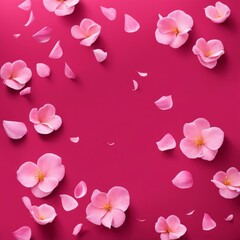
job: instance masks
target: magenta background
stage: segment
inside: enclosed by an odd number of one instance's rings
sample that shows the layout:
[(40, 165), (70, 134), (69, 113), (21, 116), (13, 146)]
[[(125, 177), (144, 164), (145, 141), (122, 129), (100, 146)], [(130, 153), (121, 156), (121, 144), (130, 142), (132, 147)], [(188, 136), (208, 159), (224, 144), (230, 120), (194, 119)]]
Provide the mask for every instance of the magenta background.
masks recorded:
[[(58, 17), (44, 9), (42, 1), (32, 1), (32, 8), (36, 20), (28, 27), (24, 27), (30, 13), (21, 10), (17, 7), (21, 0), (1, 0), (0, 17), (1, 27), (0, 66), (9, 61), (24, 60), (32, 70), (33, 76), (28, 85), (32, 87), (32, 94), (24, 97), (1, 84), (0, 89), (1, 103), (0, 120), (13, 120), (26, 122), (28, 133), (23, 139), (16, 141), (9, 139), (1, 126), (0, 131), (1, 160), (0, 177), (1, 196), (0, 201), (0, 238), (4, 240), (12, 239), (12, 231), (24, 225), (31, 226), (33, 233), (32, 240), (67, 240), (74, 239), (93, 240), (97, 239), (112, 240), (128, 239), (135, 240), (160, 239), (154, 228), (154, 224), (159, 216), (177, 215), (188, 230), (183, 240), (203, 239), (240, 240), (240, 199), (227, 200), (220, 196), (217, 189), (210, 181), (215, 173), (220, 170), (224, 171), (233, 166), (239, 168), (240, 156), (240, 116), (239, 107), (240, 95), (239, 66), (240, 18), (239, 13), (240, 5), (239, 1), (225, 0), (232, 11), (230, 18), (224, 24), (218, 25), (205, 18), (203, 8), (216, 2), (209, 0), (114, 0), (81, 0), (72, 16)], [(16, 179), (16, 172), (20, 165), (26, 161), (36, 162), (39, 156), (47, 152), (52, 152), (62, 157), (66, 170), (65, 178), (48, 198), (36, 199), (28, 189), (23, 187)], [(122, 228), (109, 230), (102, 226), (96, 226), (86, 220), (85, 208), (89, 202), (92, 191), (97, 188), (102, 191), (107, 191), (117, 184), (130, 190), (131, 204), (127, 213), (127, 218)], [(222, 128), (225, 133), (225, 141), (216, 158), (211, 163), (200, 159), (190, 160), (180, 152), (179, 143), (183, 136), (182, 130), (184, 123), (192, 121), (199, 117), (204, 117), (214, 126)], [(178, 50), (157, 43), (154, 36), (159, 13), (166, 15), (175, 9), (181, 9), (193, 17), (194, 25), (187, 43)], [(28, 120), (28, 114), (33, 107), (40, 107), (47, 103), (53, 104), (64, 121), (61, 129), (51, 135), (43, 136), (39, 135)], [(216, 68), (212, 70), (204, 68), (190, 50), (199, 36), (209, 40), (215, 38), (220, 39), (225, 46), (226, 54), (220, 59)], [(92, 19), (102, 26), (100, 38), (90, 47), (80, 46), (78, 40), (72, 38), (70, 28), (86, 17)], [(38, 225), (31, 217), (21, 200), (24, 195), (29, 196), (35, 205), (46, 203), (54, 206), (58, 215), (53, 223), (45, 226)], [(65, 212), (62, 208), (59, 195), (63, 193), (73, 195), (73, 189), (80, 180), (87, 181), (88, 193), (84, 198), (79, 200), (79, 207), (71, 212)], [(189, 170), (194, 176), (194, 185), (191, 189), (181, 190), (172, 185), (171, 180), (180, 170)], [(168, 132), (174, 135), (177, 142), (177, 148), (168, 152), (160, 152), (155, 144)], [(40, 44), (33, 40), (32, 35), (46, 25), (53, 28), (53, 37), (48, 43)], [(129, 14), (138, 20), (142, 27), (138, 32), (130, 34), (124, 32), (124, 13)], [(153, 103), (162, 96), (172, 94), (174, 105), (170, 111), (161, 111)], [(49, 79), (43, 79), (37, 76), (35, 68), (37, 62), (48, 63), (53, 73)], [(217, 222), (217, 227), (212, 231), (204, 232), (201, 227), (202, 218), (205, 211)], [(50, 51), (59, 39), (64, 52), (62, 59), (54, 60), (48, 58)], [(111, 23), (100, 11), (100, 6), (117, 8), (117, 19)], [(101, 48), (109, 53), (107, 60), (101, 64), (96, 61), (92, 52), (96, 48)], [(65, 60), (78, 76), (76, 80), (67, 79), (64, 75), (64, 64)], [(72, 235), (73, 227), (79, 223), (83, 223), (83, 230), (77, 238)], [(132, 79), (138, 80), (139, 88), (136, 92), (132, 91)], [(80, 141), (76, 144), (72, 143), (68, 137), (80, 136)], [(227, 222), (223, 219), (230, 214), (234, 214), (234, 222)], [(142, 79), (136, 71), (148, 72), (148, 77)], [(13, 37), (14, 32), (23, 34), (18, 40)], [(191, 216), (185, 215), (194, 209), (197, 211)], [(109, 146), (106, 142), (115, 142), (115, 146)], [(147, 220), (139, 223), (135, 218)]]

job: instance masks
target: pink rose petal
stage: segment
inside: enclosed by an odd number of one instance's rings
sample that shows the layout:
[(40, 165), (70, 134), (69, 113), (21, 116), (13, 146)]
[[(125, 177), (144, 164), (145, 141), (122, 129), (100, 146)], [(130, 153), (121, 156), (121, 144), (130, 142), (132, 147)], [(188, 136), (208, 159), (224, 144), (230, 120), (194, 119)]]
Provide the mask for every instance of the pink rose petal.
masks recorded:
[(133, 89), (131, 90), (136, 91), (138, 88), (138, 82), (135, 80), (133, 80)]
[(79, 141), (79, 137), (72, 137), (71, 136), (70, 141), (74, 143), (78, 143)]
[(107, 58), (107, 52), (102, 51), (104, 50), (98, 49), (94, 49), (96, 50), (93, 50), (95, 57), (98, 62), (102, 62), (106, 60), (105, 59)]
[(130, 33), (132, 33), (138, 31), (140, 27), (140, 24), (131, 16), (127, 14), (124, 14), (124, 20), (125, 18), (124, 27), (125, 32)]
[(13, 235), (16, 240), (30, 240), (31, 238), (32, 233), (31, 228), (27, 226), (24, 226), (20, 228), (13, 232)]
[(206, 213), (204, 213), (204, 216), (202, 222), (202, 228), (204, 231), (208, 231), (214, 229), (216, 226), (216, 222)]
[(77, 185), (74, 190), (74, 194), (75, 198), (81, 198), (85, 196), (87, 192), (87, 186), (85, 182), (84, 181), (80, 181)]
[(11, 121), (3, 120), (3, 126), (6, 133), (9, 138), (14, 139), (21, 139), (27, 132), (27, 128), (25, 124), (21, 122), (13, 121)]
[(19, 34), (13, 34), (14, 38), (16, 38), (16, 39), (20, 37), (21, 36), (20, 32)]
[(19, 95), (20, 93), (20, 97), (21, 96), (27, 95), (31, 93), (31, 87), (28, 87), (26, 88), (21, 91), (20, 91)]
[(148, 76), (148, 73), (142, 72), (138, 72), (139, 76), (144, 77)]
[(31, 10), (28, 21), (27, 22), (24, 26), (26, 27), (30, 25), (34, 20), (35, 18), (33, 13)]
[(232, 215), (234, 214), (232, 214), (228, 215), (225, 219), (227, 221), (232, 221), (234, 216)]
[(46, 78), (44, 77), (49, 77), (51, 72), (50, 68), (47, 64), (41, 63), (37, 63), (36, 65), (36, 69), (37, 73), (39, 76), (39, 77)]
[(102, 12), (104, 16), (108, 19), (112, 21), (116, 19), (116, 9), (112, 8), (108, 8), (100, 6)]
[(84, 224), (81, 223), (79, 224), (78, 224), (74, 227), (72, 235), (73, 234), (75, 236), (77, 236), (81, 230), (82, 229), (82, 225)]
[(70, 79), (76, 79), (76, 75), (75, 74), (72, 70), (68, 65), (66, 62), (65, 65), (64, 72), (66, 77)]
[(191, 210), (193, 211), (187, 213), (185, 214), (189, 216), (192, 215), (195, 211), (196, 210)]
[(177, 187), (181, 189), (185, 189), (190, 188), (193, 186), (193, 181), (192, 174), (188, 171), (182, 171), (178, 173), (172, 181), (173, 184)]
[(19, 8), (25, 11), (27, 11), (31, 9), (31, 0), (26, 0), (17, 6), (19, 7)]
[(159, 99), (154, 102), (157, 107), (162, 110), (166, 110), (171, 109), (173, 105), (172, 96), (170, 95), (168, 96), (163, 96)]
[(147, 219), (142, 219), (136, 218), (137, 221), (141, 222), (145, 222), (146, 220)]
[(63, 51), (60, 45), (60, 41), (58, 41), (53, 48), (49, 55), (49, 58), (56, 59), (58, 59), (62, 57), (63, 53)]
[(69, 195), (65, 194), (62, 194), (60, 195), (61, 199), (62, 205), (65, 211), (70, 211), (75, 209), (76, 207), (77, 209), (78, 203), (74, 198)]
[(23, 198), (22, 196), (22, 201), (25, 206), (29, 211), (31, 207), (32, 206), (31, 201), (28, 197), (24, 196)]
[(168, 150), (173, 149), (176, 147), (176, 142), (174, 138), (171, 134), (167, 133), (160, 141), (156, 142), (157, 146), (160, 151), (164, 151)]
[(31, 36), (35, 39), (34, 40), (40, 43), (44, 43), (48, 42), (51, 38), (52, 30), (50, 27), (47, 26), (43, 28), (37, 32), (33, 35)]

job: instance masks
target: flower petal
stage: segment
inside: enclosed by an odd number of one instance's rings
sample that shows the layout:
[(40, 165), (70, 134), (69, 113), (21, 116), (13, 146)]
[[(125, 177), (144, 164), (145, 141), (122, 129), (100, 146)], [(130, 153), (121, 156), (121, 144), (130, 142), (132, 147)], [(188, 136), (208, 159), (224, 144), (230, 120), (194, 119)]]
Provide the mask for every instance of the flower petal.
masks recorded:
[(130, 33), (132, 33), (138, 31), (140, 27), (140, 24), (131, 16), (127, 14), (124, 14), (124, 28), (125, 32)]
[(113, 215), (112, 211), (108, 212), (103, 216), (103, 218), (101, 220), (102, 225), (103, 225), (108, 228), (110, 229), (112, 225), (113, 219)]
[(107, 58), (107, 52), (105, 52), (101, 49), (94, 49), (93, 51), (96, 59), (98, 62), (102, 62), (106, 60), (105, 59)]
[(184, 155), (191, 159), (197, 158), (202, 156), (202, 148), (198, 147), (196, 147), (195, 143), (193, 141), (186, 138), (185, 138), (181, 140), (180, 144), (180, 148)]
[(38, 182), (38, 179), (34, 177), (37, 169), (37, 165), (32, 162), (26, 162), (22, 164), (17, 171), (17, 178), (20, 183), (24, 186), (27, 187), (31, 187), (35, 186)]
[(49, 125), (43, 124), (35, 124), (34, 127), (36, 131), (40, 134), (49, 134), (53, 132), (54, 130), (53, 128), (48, 126)]
[(77, 224), (74, 228), (72, 234), (75, 236), (77, 236), (80, 232), (82, 228), (83, 224), (81, 223), (79, 224)]
[(220, 189), (219, 188), (219, 192), (221, 196), (227, 199), (232, 199), (237, 197), (238, 195), (239, 197), (240, 192), (234, 191), (236, 190), (231, 190), (227, 188), (222, 189), (224, 188)]
[(139, 76), (143, 77), (147, 77), (148, 75), (148, 73), (144, 72), (138, 72)]
[(20, 228), (13, 232), (13, 235), (16, 240), (30, 240), (31, 238), (32, 233), (31, 228), (27, 226), (24, 226)]
[(204, 143), (209, 149), (214, 150), (218, 150), (221, 146), (223, 142), (224, 138), (224, 133), (220, 128), (214, 127), (210, 127), (212, 128), (205, 129), (202, 131), (202, 135), (204, 140)]
[(49, 55), (49, 58), (54, 59), (58, 59), (62, 57), (63, 53), (63, 51), (60, 45), (60, 41), (58, 41), (53, 48)]
[(165, 218), (161, 217), (160, 216), (155, 224), (155, 231), (158, 233), (165, 233), (167, 231), (168, 227), (168, 225)]
[(46, 78), (44, 77), (49, 77), (51, 72), (50, 68), (47, 64), (41, 63), (37, 63), (36, 66), (37, 74), (40, 76), (38, 77)]
[(168, 150), (173, 149), (176, 147), (176, 142), (174, 138), (171, 134), (167, 133), (160, 141), (156, 142), (157, 146), (160, 151), (164, 151)]
[(26, 87), (26, 88), (20, 91), (19, 95), (22, 96), (27, 95), (31, 93), (31, 87)]
[(94, 207), (91, 203), (87, 206), (86, 211), (87, 216), (86, 218), (91, 222), (97, 225), (101, 225), (101, 220), (106, 213), (106, 210), (102, 208), (100, 208)]
[(232, 221), (234, 216), (232, 215), (234, 214), (232, 214), (228, 215), (225, 219), (225, 221)]
[(172, 181), (173, 184), (177, 187), (183, 189), (191, 188), (193, 185), (193, 179), (192, 174), (188, 171), (182, 171), (178, 173)]
[(192, 17), (184, 12), (185, 11), (180, 10), (176, 10), (172, 12), (167, 16), (173, 18), (174, 18), (176, 22), (176, 23), (181, 35), (181, 32), (185, 32), (185, 33), (189, 31), (193, 26), (193, 21)]
[(116, 18), (116, 9), (112, 8), (108, 8), (101, 6), (100, 7), (102, 12), (105, 17), (111, 21), (115, 20)]
[(85, 196), (87, 192), (87, 186), (85, 182), (84, 181), (80, 181), (77, 185), (74, 190), (74, 197), (77, 198), (81, 198)]
[(218, 151), (219, 150), (212, 150), (207, 147), (203, 146), (202, 147), (202, 155), (201, 157), (203, 160), (212, 161), (215, 157)]
[(29, 18), (25, 25), (24, 26), (26, 27), (30, 25), (35, 19), (33, 12), (31, 10), (29, 17)]
[(9, 138), (14, 139), (21, 139), (27, 132), (27, 128), (25, 124), (21, 122), (13, 121), (11, 121), (3, 120), (3, 126), (6, 133)]
[(31, 201), (28, 197), (24, 196), (23, 198), (22, 196), (22, 201), (25, 206), (29, 211), (31, 207), (32, 206)]
[(38, 183), (38, 187), (41, 191), (45, 192), (49, 193), (47, 192), (51, 192), (57, 187), (58, 183), (58, 180), (56, 178), (52, 178), (44, 177), (44, 179)]
[(126, 217), (125, 213), (121, 210), (116, 209), (112, 209), (112, 211), (111, 212), (113, 217), (112, 222), (112, 226), (116, 228), (117, 228), (123, 225), (124, 222)]
[(47, 0), (43, 0), (43, 4), (46, 9), (50, 12), (54, 12), (59, 6), (59, 5), (63, 3), (60, 1)]
[(196, 210), (191, 210), (193, 211), (187, 213), (185, 214), (189, 216), (192, 215), (195, 211)]
[(133, 89), (131, 90), (136, 91), (138, 88), (138, 82), (135, 80), (133, 80)]
[(47, 103), (38, 110), (38, 117), (40, 122), (43, 123), (48, 123), (49, 119), (50, 121), (52, 117), (53, 118), (56, 112), (56, 111), (55, 107), (51, 104)]
[(74, 73), (67, 63), (65, 63), (65, 65), (64, 72), (66, 77), (70, 79), (75, 79), (76, 77), (75, 73)]
[(80, 137), (70, 137), (70, 141), (74, 143), (78, 143), (80, 139), (78, 138)]
[(31, 188), (31, 190), (32, 193), (35, 197), (39, 198), (43, 198), (51, 194), (53, 192), (45, 192), (41, 191), (38, 187), (38, 185), (37, 185)]
[(157, 107), (162, 110), (166, 110), (171, 109), (173, 105), (172, 96), (170, 95), (168, 96), (163, 96), (159, 99), (154, 102)]
[(46, 26), (40, 30), (33, 35), (32, 36), (36, 42), (37, 41), (39, 43), (44, 43), (48, 42), (51, 38), (52, 33), (52, 29), (50, 27)]
[(60, 195), (61, 199), (62, 205), (65, 211), (70, 211), (75, 209), (76, 207), (77, 209), (78, 203), (74, 198), (69, 195), (65, 194), (62, 194)]
[(208, 231), (214, 229), (216, 226), (216, 222), (206, 213), (204, 213), (204, 216), (202, 222), (202, 228), (204, 231)]
[(13, 34), (14, 38), (16, 38), (16, 39), (20, 37), (22, 35), (19, 33), (17, 34)]
[(97, 192), (92, 198), (92, 205), (97, 208), (104, 208), (104, 207), (108, 202), (107, 194), (103, 192)]
[(31, 9), (31, 0), (26, 0), (17, 6), (19, 7), (17, 8), (23, 9), (21, 10), (27, 11)]

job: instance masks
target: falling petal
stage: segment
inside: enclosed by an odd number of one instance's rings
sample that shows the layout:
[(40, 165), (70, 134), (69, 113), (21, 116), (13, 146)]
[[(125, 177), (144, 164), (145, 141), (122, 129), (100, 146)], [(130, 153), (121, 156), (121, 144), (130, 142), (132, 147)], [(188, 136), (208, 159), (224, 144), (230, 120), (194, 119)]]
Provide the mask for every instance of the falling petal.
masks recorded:
[(202, 222), (202, 228), (204, 231), (208, 231), (214, 229), (216, 227), (216, 223), (208, 214), (204, 213), (204, 216)]
[(19, 7), (19, 8), (23, 10), (27, 11), (31, 9), (31, 0), (26, 0), (17, 6)]
[(77, 185), (74, 190), (74, 194), (75, 198), (81, 198), (85, 196), (87, 192), (87, 186), (85, 182), (84, 181), (80, 181)]
[(112, 21), (116, 19), (116, 9), (112, 8), (107, 8), (100, 6), (102, 12), (104, 16), (108, 19)]
[(19, 34), (13, 34), (14, 38), (16, 38), (16, 39), (20, 37), (21, 36), (20, 32)]
[(136, 91), (138, 88), (138, 82), (135, 80), (133, 80), (133, 89), (131, 90)]
[(181, 189), (185, 189), (190, 188), (193, 186), (193, 181), (192, 174), (188, 171), (182, 171), (178, 173), (172, 181), (173, 184), (177, 187)]
[(145, 222), (146, 220), (147, 219), (142, 219), (136, 218), (137, 221), (141, 222)]
[(65, 63), (65, 67), (64, 72), (66, 77), (71, 79), (75, 79), (76, 77), (75, 73), (74, 73), (70, 67), (69, 67), (67, 63)]
[(170, 95), (168, 96), (163, 96), (159, 99), (154, 102), (157, 107), (162, 110), (166, 110), (171, 109), (173, 105), (172, 96)]
[(81, 230), (82, 229), (82, 225), (84, 224), (79, 223), (81, 224), (78, 224), (75, 226), (72, 234), (75, 236), (77, 236)]
[(70, 141), (74, 143), (78, 143), (79, 141), (79, 137), (72, 137), (71, 136)]
[(138, 72), (139, 76), (144, 77), (148, 76), (148, 73), (142, 72)]
[(106, 143), (110, 146), (112, 146), (116, 143), (112, 142), (108, 142)]
[(140, 27), (140, 25), (134, 18), (127, 14), (124, 14), (125, 21), (124, 26), (124, 30), (128, 33), (132, 33), (138, 31)]
[(157, 146), (160, 151), (164, 151), (168, 150), (173, 149), (176, 147), (176, 142), (174, 138), (171, 134), (167, 133), (160, 141), (156, 142)]
[(51, 38), (52, 30), (50, 27), (47, 26), (43, 28), (37, 32), (33, 35), (31, 36), (35, 39), (34, 40), (40, 43), (44, 43), (48, 42)]
[(65, 194), (62, 194), (60, 195), (61, 199), (62, 205), (65, 211), (70, 211), (75, 209), (76, 207), (77, 209), (78, 203), (74, 198), (69, 195)]
[(102, 51), (104, 50), (98, 49), (94, 49), (96, 50), (93, 50), (95, 57), (98, 62), (103, 62), (107, 57), (107, 52)]
[(28, 197), (24, 196), (23, 198), (22, 196), (22, 201), (25, 206), (29, 211), (31, 207), (32, 206), (31, 201)]
[(49, 55), (49, 58), (56, 59), (58, 59), (62, 57), (63, 53), (63, 51), (60, 45), (60, 41), (58, 41), (53, 48)]
[(28, 26), (33, 22), (35, 18), (33, 13), (31, 10), (29, 18), (27, 22), (24, 26), (27, 27)]
[(37, 63), (36, 65), (36, 69), (37, 73), (39, 76), (39, 77), (46, 78), (44, 77), (49, 77), (51, 72), (50, 68), (47, 64), (41, 63)]
[(31, 93), (31, 87), (27, 87), (21, 91), (20, 91), (19, 95), (20, 93), (20, 97), (21, 96), (27, 95)]
[(228, 215), (225, 219), (227, 221), (232, 221), (233, 219), (233, 214)]
[(13, 232), (13, 235), (16, 240), (30, 240), (31, 238), (32, 233), (31, 228), (27, 226), (24, 226), (20, 228)]
[(191, 210), (193, 211), (187, 213), (185, 214), (189, 216), (192, 215), (195, 211), (196, 210)]
[(21, 122), (13, 121), (11, 121), (3, 120), (3, 126), (6, 133), (9, 138), (14, 139), (21, 139), (27, 132), (27, 128), (25, 124)]

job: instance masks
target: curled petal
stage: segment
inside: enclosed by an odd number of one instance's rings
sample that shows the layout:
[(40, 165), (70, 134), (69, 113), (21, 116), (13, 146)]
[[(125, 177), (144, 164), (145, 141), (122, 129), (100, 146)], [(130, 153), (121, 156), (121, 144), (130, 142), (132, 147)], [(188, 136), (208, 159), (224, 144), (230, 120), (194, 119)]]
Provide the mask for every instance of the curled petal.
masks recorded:
[(39, 76), (43, 78), (48, 77), (49, 77), (51, 72), (50, 68), (47, 64), (41, 63), (37, 63), (36, 65), (36, 69)]
[(189, 216), (192, 215), (195, 211), (196, 210), (191, 210), (193, 211), (187, 213), (185, 214)]
[(56, 59), (58, 59), (62, 57), (63, 53), (63, 51), (60, 45), (60, 41), (58, 41), (53, 48), (49, 55), (49, 58)]
[(65, 211), (70, 211), (75, 209), (76, 207), (77, 209), (78, 203), (73, 197), (72, 197), (66, 194), (62, 194), (60, 195), (61, 199), (62, 205)]
[(31, 9), (31, 0), (26, 0), (17, 6), (19, 7), (17, 8), (23, 9), (21, 10), (27, 11)]
[(72, 235), (73, 234), (75, 236), (77, 236), (80, 232), (82, 228), (82, 224), (83, 225), (81, 222), (80, 224), (78, 224), (74, 227)]
[(52, 30), (50, 27), (47, 26), (43, 28), (37, 32), (33, 35), (31, 36), (35, 39), (34, 40), (40, 43), (44, 43), (48, 42), (51, 38)]
[(95, 57), (98, 62), (102, 62), (106, 60), (105, 59), (107, 58), (107, 52), (102, 51), (104, 50), (98, 49), (94, 49), (96, 50), (93, 50)]
[(87, 186), (85, 182), (84, 181), (80, 181), (77, 185), (74, 190), (74, 197), (77, 198), (81, 198), (85, 196), (87, 192)]
[(139, 76), (143, 77), (147, 77), (148, 75), (148, 73), (144, 72), (138, 72)]
[(167, 133), (160, 141), (156, 142), (157, 146), (160, 151), (164, 151), (168, 150), (173, 149), (176, 147), (176, 142), (174, 138), (171, 134)]
[(191, 188), (193, 185), (193, 181), (192, 174), (188, 171), (182, 171), (178, 173), (172, 181), (173, 184), (177, 187), (183, 189)]
[(232, 215), (234, 214), (232, 214), (228, 215), (225, 219), (225, 221), (232, 221), (234, 216)]
[(16, 240), (30, 240), (31, 238), (32, 233), (31, 228), (27, 226), (24, 226), (20, 228), (13, 232), (13, 235)]
[(136, 91), (138, 88), (138, 82), (135, 80), (133, 80), (133, 89), (131, 90)]
[(172, 96), (170, 95), (168, 96), (163, 96), (159, 99), (154, 102), (157, 107), (162, 110), (166, 110), (171, 109), (173, 105)]
[(20, 94), (19, 92), (20, 96), (22, 96), (27, 95), (31, 93), (31, 87), (28, 87), (20, 91)]
[(124, 14), (124, 28), (125, 32), (130, 33), (132, 33), (138, 31), (140, 27), (140, 24), (131, 16), (127, 14)]
[(204, 213), (204, 216), (202, 222), (202, 228), (204, 231), (208, 231), (214, 229), (216, 226), (216, 222), (206, 213)]
[(22, 35), (19, 33), (17, 34), (13, 34), (14, 38), (16, 38), (16, 39), (20, 37)]
[(14, 139), (21, 139), (27, 132), (27, 128), (25, 124), (21, 122), (13, 121), (11, 121), (3, 120), (3, 126), (6, 133), (9, 138)]
[(74, 73), (70, 67), (69, 67), (67, 63), (65, 63), (65, 65), (64, 72), (66, 77), (70, 79), (75, 79), (76, 77), (75, 73)]
[(33, 13), (31, 10), (29, 18), (27, 22), (24, 26), (27, 27), (28, 26), (33, 22), (35, 18)]
[(102, 12), (105, 17), (111, 21), (115, 20), (116, 18), (116, 9), (112, 8), (108, 8), (101, 6), (100, 7)]
[(70, 141), (74, 143), (78, 143), (79, 141), (79, 137), (72, 137), (71, 136)]

